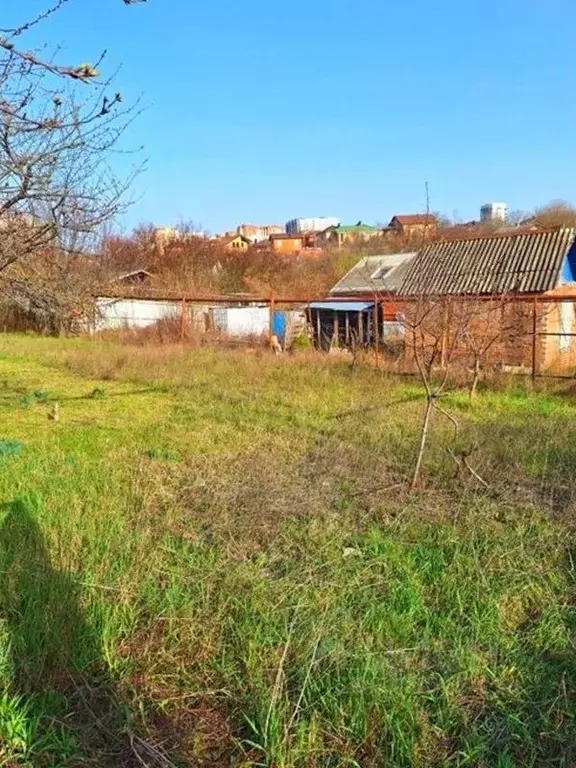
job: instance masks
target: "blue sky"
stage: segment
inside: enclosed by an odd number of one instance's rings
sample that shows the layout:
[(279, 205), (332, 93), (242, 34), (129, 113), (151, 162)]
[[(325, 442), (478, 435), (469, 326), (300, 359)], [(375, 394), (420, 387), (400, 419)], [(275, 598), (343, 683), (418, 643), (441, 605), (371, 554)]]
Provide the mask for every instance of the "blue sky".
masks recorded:
[(391, 3), (375, 0), (292, 0), (288, 3), (174, 0), (149, 0), (149, 4), (127, 8), (118, 0), (74, 0), (42, 28), (44, 39), (65, 43), (64, 58), (81, 62), (93, 60), (104, 46), (109, 51), (107, 68), (124, 63), (117, 83), (128, 99), (143, 94), (147, 108), (126, 137), (129, 146), (145, 145), (149, 170), (136, 181), (137, 200), (124, 220), (125, 227), (146, 221), (166, 226), (187, 219), (216, 232), (244, 221), (283, 223), (294, 216), (336, 215), (345, 223), (386, 221), (395, 213), (419, 212), (425, 206), (424, 181), (430, 182), (431, 208), (465, 219), (476, 218), (482, 201), (505, 200), (512, 209), (528, 209), (556, 198), (576, 200), (576, 58), (573, 53), (576, 4), (573, 0), (485, 0), (479, 2), (412, 0)]

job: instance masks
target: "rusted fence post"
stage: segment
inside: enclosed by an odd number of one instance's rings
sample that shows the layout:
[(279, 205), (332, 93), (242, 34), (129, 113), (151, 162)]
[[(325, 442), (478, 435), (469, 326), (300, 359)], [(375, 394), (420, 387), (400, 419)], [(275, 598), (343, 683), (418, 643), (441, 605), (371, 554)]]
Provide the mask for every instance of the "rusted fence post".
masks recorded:
[(533, 300), (532, 323), (532, 364), (531, 377), (533, 382), (535, 382), (537, 371), (537, 297), (535, 296)]
[(181, 343), (185, 342), (187, 335), (187, 305), (185, 297), (183, 297), (181, 303), (180, 328), (180, 339)]
[(269, 301), (269, 345), (273, 350), (275, 346), (274, 341), (274, 325), (275, 303), (275, 299), (274, 294), (271, 294)]

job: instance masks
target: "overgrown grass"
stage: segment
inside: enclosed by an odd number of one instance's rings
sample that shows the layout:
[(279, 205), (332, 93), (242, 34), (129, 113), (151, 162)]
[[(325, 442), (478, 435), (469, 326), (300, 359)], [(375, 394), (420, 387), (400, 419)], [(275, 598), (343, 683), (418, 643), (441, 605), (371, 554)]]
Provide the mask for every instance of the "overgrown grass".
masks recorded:
[[(454, 445), (451, 423), (436, 419), (424, 467), (422, 488), (411, 496), (404, 491), (414, 457), (422, 405), (417, 383), (386, 376), (372, 369), (306, 355), (285, 361), (264, 355), (139, 348), (4, 335), (0, 340), (0, 444), (19, 448), (2, 452), (0, 547), (0, 766), (232, 765), (307, 768), (330, 766), (569, 766), (575, 764), (576, 628), (573, 537), (576, 447), (572, 392), (532, 392), (519, 384), (480, 395), (472, 406), (465, 393), (453, 392), (443, 404), (459, 421), (460, 433)], [(471, 452), (469, 461), (491, 487), (484, 489), (471, 474), (456, 473), (447, 445)], [(47, 418), (54, 403), (60, 404), (60, 422)]]

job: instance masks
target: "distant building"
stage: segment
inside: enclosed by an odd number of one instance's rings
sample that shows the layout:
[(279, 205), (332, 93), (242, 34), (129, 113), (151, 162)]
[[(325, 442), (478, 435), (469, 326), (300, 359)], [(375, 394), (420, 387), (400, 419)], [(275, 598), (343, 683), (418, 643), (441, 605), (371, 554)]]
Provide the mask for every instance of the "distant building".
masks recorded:
[(316, 252), (320, 253), (317, 247), (317, 233), (312, 232), (304, 233), (291, 235), (289, 234), (274, 234), (270, 236), (269, 240), (271, 248), (276, 252), (285, 253)]
[(191, 238), (206, 238), (206, 233), (202, 231), (192, 231), (169, 227), (159, 227), (154, 230), (154, 237), (156, 245), (162, 255), (167, 247)]
[(296, 235), (300, 233), (311, 232), (318, 232), (326, 230), (329, 227), (337, 227), (340, 223), (339, 219), (335, 217), (310, 217), (306, 218), (298, 218), (290, 220), (286, 224), (286, 233), (290, 235)]
[(327, 245), (332, 244), (340, 247), (350, 242), (359, 241), (366, 241), (381, 234), (380, 230), (375, 227), (358, 222), (356, 225), (342, 225), (329, 227), (318, 235), (318, 243)]
[(500, 202), (493, 202), (482, 205), (480, 212), (480, 219), (482, 223), (501, 222), (505, 222), (508, 215), (508, 208), (506, 203)]
[(219, 244), (223, 246), (227, 250), (232, 250), (236, 251), (241, 250), (245, 250), (251, 246), (252, 244), (250, 240), (242, 235), (233, 232), (232, 234), (218, 239)]
[(155, 228), (154, 234), (155, 242), (159, 252), (163, 254), (168, 245), (182, 238), (182, 233), (179, 229), (168, 227)]
[(391, 220), (386, 230), (387, 232), (410, 238), (411, 237), (421, 236), (433, 231), (438, 227), (438, 222), (435, 216), (428, 214), (410, 214), (408, 215), (395, 215)]
[(270, 235), (284, 233), (284, 230), (282, 226), (273, 224), (267, 225), (240, 224), (237, 228), (237, 233), (245, 237), (254, 243), (261, 242), (269, 239)]

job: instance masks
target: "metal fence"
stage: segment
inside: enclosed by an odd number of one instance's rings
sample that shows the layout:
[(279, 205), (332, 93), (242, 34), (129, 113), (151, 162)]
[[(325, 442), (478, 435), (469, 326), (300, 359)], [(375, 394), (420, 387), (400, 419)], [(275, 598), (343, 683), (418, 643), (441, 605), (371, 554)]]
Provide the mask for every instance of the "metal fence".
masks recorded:
[[(296, 336), (307, 336), (310, 346), (322, 352), (370, 350), (376, 362), (395, 360), (399, 371), (408, 372), (413, 368), (407, 338), (414, 334), (414, 320), (410, 318), (418, 309), (435, 319), (436, 327), (430, 329), (430, 338), (442, 332), (439, 366), (448, 364), (446, 350), (453, 341), (454, 331), (441, 313), (447, 313), (461, 324), (468, 322), (470, 327), (461, 332), (461, 338), (470, 341), (473, 324), (492, 313), (500, 318), (502, 337), (485, 356), (484, 364), (498, 365), (513, 372), (538, 377), (576, 378), (576, 295), (431, 297), (371, 296), (326, 299), (322, 301), (305, 298), (234, 296), (128, 295), (98, 297), (91, 331), (93, 335), (116, 332), (150, 335), (160, 331), (169, 340), (184, 342), (204, 339), (209, 343), (273, 344), (277, 350), (290, 348)], [(495, 319), (491, 333), (499, 334)], [(507, 315), (506, 328), (502, 318)], [(460, 349), (459, 358), (465, 357)]]

